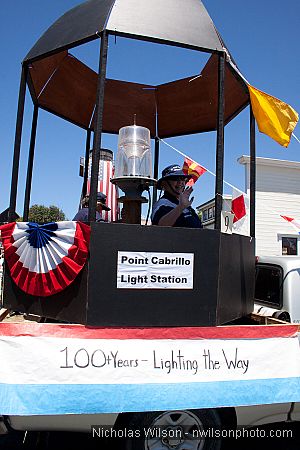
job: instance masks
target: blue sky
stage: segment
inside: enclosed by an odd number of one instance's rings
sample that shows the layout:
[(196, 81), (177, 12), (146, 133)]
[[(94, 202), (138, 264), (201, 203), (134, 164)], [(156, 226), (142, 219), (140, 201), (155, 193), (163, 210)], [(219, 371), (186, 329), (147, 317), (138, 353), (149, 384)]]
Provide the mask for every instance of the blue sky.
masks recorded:
[[(300, 68), (298, 44), (300, 35), (299, 26), (300, 5), (299, 0), (284, 2), (277, 0), (254, 0), (247, 2), (236, 0), (204, 0), (204, 4), (245, 78), (256, 87), (287, 102), (300, 113), (299, 83), (300, 79)], [(51, 24), (65, 12), (81, 2), (76, 0), (1, 0), (2, 25), (0, 29), (2, 62), (0, 68), (1, 86), (0, 109), (0, 212), (9, 205), (11, 172), (21, 62), (35, 42)], [(85, 143), (85, 132), (79, 128), (41, 110), (39, 116), (31, 204), (58, 205), (71, 220), (77, 209), (81, 190), (82, 178), (78, 177), (79, 158), (84, 155)], [(112, 37), (109, 48), (107, 77), (145, 83), (158, 84), (199, 73), (207, 56), (196, 52), (118, 38), (116, 45)], [(225, 180), (244, 190), (244, 168), (237, 163), (237, 158), (244, 154), (249, 154), (249, 112), (247, 108), (225, 128)], [(215, 172), (215, 132), (198, 135), (169, 139), (168, 142), (209, 169)], [(29, 93), (27, 93), (23, 130), (17, 204), (17, 212), (21, 215), (23, 211), (24, 190), (32, 113), (32, 105)], [(300, 145), (293, 137), (288, 149), (284, 148), (257, 131), (257, 156), (300, 161)], [(206, 173), (196, 184), (194, 206), (207, 200), (214, 195), (214, 177)], [(96, 70), (98, 65), (99, 42), (95, 42), (69, 51)], [(161, 145), (160, 170), (172, 162), (182, 164), (182, 157), (168, 147)], [(102, 147), (111, 148), (116, 155), (117, 145), (117, 136), (103, 135)], [(294, 133), (300, 138), (299, 124)], [(225, 186), (224, 193), (230, 193)]]

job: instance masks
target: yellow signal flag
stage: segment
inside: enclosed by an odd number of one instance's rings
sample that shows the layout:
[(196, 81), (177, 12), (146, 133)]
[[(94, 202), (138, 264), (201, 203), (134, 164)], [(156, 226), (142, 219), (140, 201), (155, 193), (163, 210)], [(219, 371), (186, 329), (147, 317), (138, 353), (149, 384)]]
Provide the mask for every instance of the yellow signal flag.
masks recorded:
[(248, 85), (253, 113), (257, 123), (259, 131), (267, 135), (284, 147), (288, 147), (294, 129), (298, 121), (299, 117), (298, 113), (288, 104), (250, 85)]
[(191, 179), (187, 182), (187, 185), (191, 186), (197, 181), (199, 177), (207, 171), (207, 169), (195, 162), (186, 157), (185, 158), (183, 165), (182, 170), (186, 175), (190, 175)]

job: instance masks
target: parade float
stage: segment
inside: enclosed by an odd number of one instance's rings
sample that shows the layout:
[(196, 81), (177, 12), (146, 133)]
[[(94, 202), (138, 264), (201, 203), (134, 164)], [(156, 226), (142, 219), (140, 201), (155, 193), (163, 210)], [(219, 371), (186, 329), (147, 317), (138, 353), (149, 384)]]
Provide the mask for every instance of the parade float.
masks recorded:
[[(1, 413), (20, 429), (30, 429), (30, 415), (44, 416), (46, 429), (48, 415), (61, 415), (113, 413), (115, 421), (131, 412), (128, 423), (145, 420), (145, 411), (160, 411), (157, 417), (151, 413), (152, 424), (174, 424), (171, 412), (175, 410), (180, 418), (186, 413), (194, 426), (220, 426), (226, 412), (236, 422), (236, 408), (245, 405), (299, 401), (299, 346), (296, 325), (258, 326), (247, 320), (253, 311), (255, 264), (255, 119), (266, 113), (257, 100), (257, 90), (246, 83), (202, 3), (197, 0), (130, 0), (90, 0), (70, 10), (55, 22), (34, 45), (23, 61), (19, 95), (8, 224), (2, 225), (2, 237), (5, 253), (4, 308), (58, 323), (0, 324), (2, 358), (7, 360), (7, 365), (1, 372)], [(143, 192), (152, 188), (156, 197), (155, 181), (158, 177), (160, 143), (163, 138), (216, 131), (215, 229), (186, 229), (141, 225), (141, 204), (146, 201)], [(36, 130), (40, 108), (86, 130), (86, 168), (91, 157), (91, 170), (84, 173), (83, 196), (89, 183), (89, 223), (65, 222), (50, 224), (33, 224), (28, 221)], [(211, 54), (201, 74), (155, 86), (107, 78), (108, 40), (111, 35), (181, 47)], [(222, 205), (225, 126), (247, 106), (250, 110), (250, 236), (222, 233)], [(134, 135), (147, 129), (154, 148), (153, 170), (145, 160), (145, 152), (136, 151), (140, 141), (134, 139), (121, 157), (112, 181), (125, 194), (120, 198), (125, 210), (125, 223), (99, 223), (95, 221), (102, 133), (118, 134), (125, 127), (134, 127)], [(27, 86), (34, 106), (23, 216), (23, 222), (14, 222), (25, 96)], [(99, 40), (99, 70), (97, 74), (71, 54), (71, 49), (92, 40)], [(282, 145), (287, 145), (296, 119), (293, 115), (287, 122), (272, 129)], [(144, 145), (149, 163), (151, 144)], [(173, 448), (184, 448), (180, 439)], [(98, 423), (93, 415), (90, 423)]]

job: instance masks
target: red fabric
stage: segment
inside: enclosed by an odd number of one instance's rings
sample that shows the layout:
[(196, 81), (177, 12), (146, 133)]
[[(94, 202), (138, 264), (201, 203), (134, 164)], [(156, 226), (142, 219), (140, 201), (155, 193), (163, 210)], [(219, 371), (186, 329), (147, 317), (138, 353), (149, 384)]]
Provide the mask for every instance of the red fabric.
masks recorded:
[(291, 218), (287, 216), (283, 216), (281, 215), (282, 218), (289, 222), (291, 222), (295, 219), (293, 218)]
[[(102, 210), (101, 214), (103, 219), (108, 222), (113, 222), (117, 220), (118, 216), (118, 204), (117, 197), (118, 199), (117, 189), (115, 185), (109, 180), (114, 177), (114, 169), (112, 161), (100, 160), (99, 163), (99, 173), (97, 191), (105, 194), (107, 198), (106, 201), (106, 205), (112, 210), (108, 211)], [(87, 182), (87, 193), (90, 194), (90, 175)], [(89, 167), (89, 175), (91, 170)]]
[(197, 181), (199, 177), (207, 171), (208, 170), (191, 160), (187, 158), (185, 158), (182, 170), (186, 174), (191, 176), (191, 178), (187, 184), (188, 185), (192, 185)]
[(13, 241), (12, 236), (16, 223), (17, 222), (14, 222), (3, 225), (1, 225), (0, 228), (1, 235), (4, 251), (8, 248)]
[(147, 340), (156, 339), (225, 339), (251, 339), (286, 338), (293, 337), (297, 338), (298, 325), (254, 325), (207, 327), (178, 327), (158, 328), (154, 327), (140, 328), (136, 327), (122, 328), (86, 327), (82, 325), (56, 324), (22, 323), (6, 323), (2, 322), (0, 325), (0, 336), (21, 336), (23, 335), (35, 337), (75, 338), (90, 339), (115, 339), (119, 340), (132, 339), (143, 339)]
[(19, 255), (16, 253), (18, 249), (13, 245), (14, 241), (12, 234), (15, 227), (15, 223), (6, 224), (0, 227), (4, 250), (5, 259), (9, 268), (11, 277), (18, 287), (27, 294), (35, 296), (46, 297), (59, 293), (72, 283), (83, 267), (86, 261), (88, 254), (90, 235), (90, 227), (80, 222), (77, 222), (73, 245), (69, 248), (68, 255), (62, 258), (62, 262), (54, 269), (46, 273), (37, 273), (29, 271), (19, 260)]
[(243, 218), (246, 214), (246, 208), (243, 194), (241, 194), (241, 195), (233, 199), (232, 198), (232, 202), (231, 211), (233, 215), (234, 213), (233, 223), (234, 223)]

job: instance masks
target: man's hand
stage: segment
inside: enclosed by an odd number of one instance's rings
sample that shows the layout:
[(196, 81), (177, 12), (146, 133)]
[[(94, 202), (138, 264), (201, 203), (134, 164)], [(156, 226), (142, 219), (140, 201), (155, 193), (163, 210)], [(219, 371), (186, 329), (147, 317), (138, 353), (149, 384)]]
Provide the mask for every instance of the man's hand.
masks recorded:
[(192, 203), (194, 198), (189, 199), (190, 196), (193, 191), (193, 188), (190, 186), (183, 190), (179, 197), (179, 208), (183, 211), (184, 209), (189, 207)]
[(182, 213), (184, 209), (189, 207), (192, 203), (194, 198), (189, 199), (190, 196), (193, 191), (193, 187), (188, 187), (182, 191), (178, 198), (179, 202), (177, 206), (159, 220), (158, 225), (163, 226), (172, 226), (174, 225), (176, 221)]

